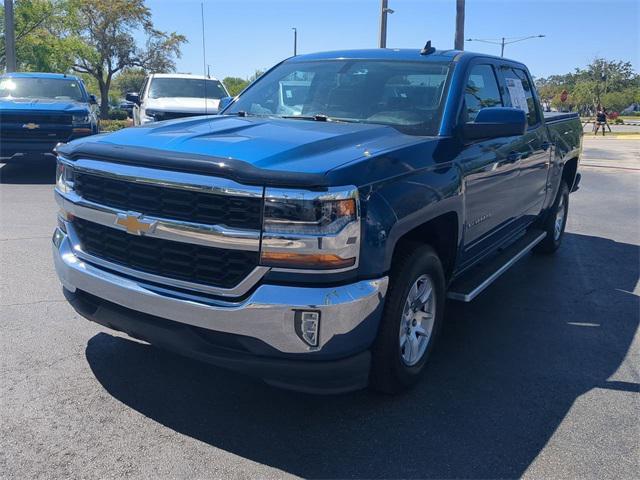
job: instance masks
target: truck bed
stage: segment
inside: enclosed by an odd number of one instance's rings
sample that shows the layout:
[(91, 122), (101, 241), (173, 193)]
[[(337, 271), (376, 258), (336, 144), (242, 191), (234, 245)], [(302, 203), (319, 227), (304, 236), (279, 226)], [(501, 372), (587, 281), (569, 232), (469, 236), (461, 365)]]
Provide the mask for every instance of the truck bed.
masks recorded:
[(574, 112), (544, 112), (543, 115), (544, 115), (545, 123), (547, 124), (570, 119), (579, 119), (578, 113)]

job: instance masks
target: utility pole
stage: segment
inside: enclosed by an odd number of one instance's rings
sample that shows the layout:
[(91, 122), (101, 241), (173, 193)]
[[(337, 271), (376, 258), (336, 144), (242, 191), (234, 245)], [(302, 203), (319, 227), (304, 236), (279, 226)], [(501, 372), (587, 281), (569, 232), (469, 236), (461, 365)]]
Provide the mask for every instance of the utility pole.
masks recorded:
[(388, 0), (381, 0), (380, 26), (379, 35), (379, 48), (386, 48), (387, 30), (387, 15), (394, 13), (394, 10), (388, 8)]
[(456, 0), (456, 28), (454, 46), (455, 50), (464, 50), (464, 34), (465, 12), (465, 0)]
[(4, 0), (5, 20), (5, 46), (6, 68), (6, 72), (14, 72), (17, 68), (15, 45), (14, 13), (13, 8), (13, 0)]
[(293, 27), (292, 29), (294, 34), (293, 55), (296, 56), (297, 56), (297, 28)]

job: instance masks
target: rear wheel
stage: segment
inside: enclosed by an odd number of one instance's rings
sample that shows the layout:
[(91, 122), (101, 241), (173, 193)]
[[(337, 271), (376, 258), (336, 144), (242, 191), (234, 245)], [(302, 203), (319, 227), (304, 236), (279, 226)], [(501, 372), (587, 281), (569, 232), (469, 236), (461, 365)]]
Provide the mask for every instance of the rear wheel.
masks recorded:
[(388, 393), (395, 393), (403, 390), (417, 382), (432, 351), (442, 325), (445, 301), (443, 268), (437, 254), (430, 246), (419, 245), (404, 250), (395, 261), (390, 277), (390, 286), (380, 327), (372, 352), (372, 368), (370, 377), (371, 387), (376, 390)]
[(533, 250), (537, 253), (553, 253), (558, 249), (561, 244), (566, 225), (569, 203), (569, 188), (563, 179), (556, 198), (551, 210), (548, 214), (542, 227), (547, 234), (543, 241), (538, 244)]

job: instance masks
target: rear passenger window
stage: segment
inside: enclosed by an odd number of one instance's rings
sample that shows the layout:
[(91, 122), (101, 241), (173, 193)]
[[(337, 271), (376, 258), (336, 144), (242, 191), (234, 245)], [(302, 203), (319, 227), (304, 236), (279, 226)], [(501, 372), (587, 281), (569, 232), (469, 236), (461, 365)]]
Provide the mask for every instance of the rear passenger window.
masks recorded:
[(470, 73), (465, 90), (465, 108), (463, 122), (473, 121), (481, 109), (502, 106), (502, 101), (493, 67), (489, 65), (478, 65), (473, 67)]
[(502, 70), (506, 86), (506, 100), (509, 106), (521, 109), (525, 111), (527, 118), (527, 122), (529, 127), (537, 125), (540, 121), (539, 114), (536, 107), (533, 95), (533, 87), (526, 72), (520, 69), (508, 67), (503, 67)]

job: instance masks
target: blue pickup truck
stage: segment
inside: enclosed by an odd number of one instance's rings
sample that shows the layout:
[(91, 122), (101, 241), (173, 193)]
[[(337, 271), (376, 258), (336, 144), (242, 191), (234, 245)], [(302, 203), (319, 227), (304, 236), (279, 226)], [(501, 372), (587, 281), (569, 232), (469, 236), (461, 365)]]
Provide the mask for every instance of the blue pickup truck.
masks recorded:
[(459, 51), (424, 50), (354, 50), (296, 56), (276, 65), (237, 97), (225, 99), (222, 115), (159, 122), (59, 146), (56, 195), (61, 211), (53, 239), (54, 263), (68, 301), (85, 318), (156, 345), (220, 366), (261, 378), (271, 385), (311, 392), (338, 393), (368, 386), (383, 392), (398, 392), (417, 382), (441, 331), (447, 301), (470, 301), (527, 252), (553, 253), (562, 242), (571, 191), (578, 189), (582, 128), (576, 115), (544, 116), (530, 74), (523, 64), (506, 59)]
[(9, 73), (0, 76), (0, 162), (6, 162), (32, 156), (50, 155), (57, 144), (97, 133), (98, 129), (96, 116), (92, 106), (96, 104), (95, 96), (88, 94), (82, 81), (73, 75), (47, 73)]

